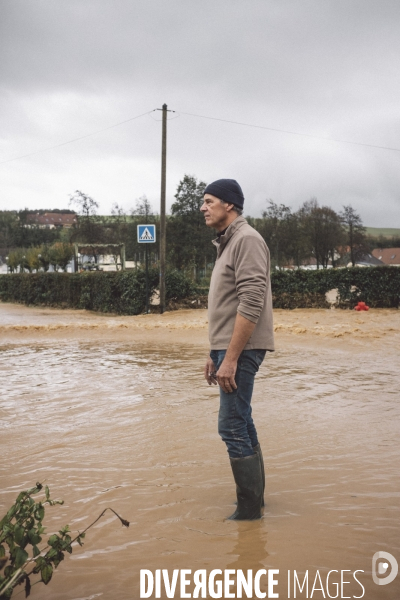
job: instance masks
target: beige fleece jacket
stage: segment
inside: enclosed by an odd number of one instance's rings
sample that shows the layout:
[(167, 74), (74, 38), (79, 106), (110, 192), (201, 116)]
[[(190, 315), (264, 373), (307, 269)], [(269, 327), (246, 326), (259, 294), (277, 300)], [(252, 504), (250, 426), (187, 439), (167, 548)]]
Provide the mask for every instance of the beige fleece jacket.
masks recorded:
[(238, 216), (230, 225), (224, 235), (213, 241), (217, 248), (217, 257), (211, 279), (208, 300), (209, 337), (211, 350), (218, 350), (227, 349), (232, 335), (237, 312), (257, 325), (244, 349), (264, 349), (274, 351), (272, 300), (270, 277), (270, 260), (268, 247), (259, 233), (247, 223), (245, 218)]

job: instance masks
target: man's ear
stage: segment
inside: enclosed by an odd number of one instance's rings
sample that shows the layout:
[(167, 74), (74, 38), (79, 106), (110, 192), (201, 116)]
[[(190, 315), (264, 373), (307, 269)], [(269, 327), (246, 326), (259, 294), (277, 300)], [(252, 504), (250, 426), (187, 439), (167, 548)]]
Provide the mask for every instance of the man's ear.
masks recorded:
[(234, 205), (235, 204), (228, 204), (227, 209), (227, 211), (231, 211), (233, 209)]

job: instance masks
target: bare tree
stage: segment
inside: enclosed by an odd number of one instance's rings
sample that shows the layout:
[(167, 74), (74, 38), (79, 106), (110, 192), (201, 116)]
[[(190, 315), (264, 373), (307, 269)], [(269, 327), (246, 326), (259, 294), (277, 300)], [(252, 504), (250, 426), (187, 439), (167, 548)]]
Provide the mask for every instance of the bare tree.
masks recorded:
[(135, 209), (132, 210), (132, 215), (145, 216), (154, 215), (153, 209), (151, 204), (147, 198), (145, 194), (143, 196), (136, 200), (136, 205)]
[(114, 202), (112, 206), (111, 213), (111, 214), (114, 218), (114, 221), (121, 222), (126, 222), (126, 213), (124, 209), (116, 202)]
[(340, 217), (345, 229), (347, 236), (347, 243), (349, 247), (352, 266), (355, 266), (358, 252), (365, 250), (366, 242), (366, 229), (363, 225), (360, 215), (353, 209), (351, 205), (343, 206), (343, 211), (340, 213)]
[(100, 217), (97, 217), (97, 210), (99, 206), (98, 202), (88, 195), (80, 190), (76, 190), (70, 197), (70, 203), (78, 207), (78, 229), (75, 235), (71, 237), (78, 239), (76, 240), (90, 244), (103, 242), (104, 233), (104, 229), (101, 225), (100, 221), (101, 221)]
[(88, 219), (96, 215), (99, 207), (99, 203), (82, 191), (76, 190), (74, 194), (70, 195), (70, 200), (69, 205), (74, 204), (78, 207), (80, 215)]
[[(124, 243), (127, 237), (127, 215), (124, 209), (116, 202), (112, 206), (111, 213), (112, 217), (112, 221), (108, 223), (108, 226), (106, 230), (107, 236), (107, 241), (114, 244), (119, 244)], [(119, 269), (118, 260), (121, 258), (120, 249), (115, 248), (112, 252), (117, 272)]]

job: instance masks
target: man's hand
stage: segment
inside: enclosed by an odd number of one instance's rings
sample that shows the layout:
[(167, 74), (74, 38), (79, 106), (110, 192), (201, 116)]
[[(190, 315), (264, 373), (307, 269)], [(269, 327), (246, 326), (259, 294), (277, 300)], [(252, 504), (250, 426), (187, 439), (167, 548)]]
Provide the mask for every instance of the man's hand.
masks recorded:
[(210, 386), (212, 384), (217, 385), (216, 372), (216, 368), (211, 358), (212, 357), (209, 357), (204, 368), (204, 375), (207, 382)]
[(219, 370), (216, 374), (216, 378), (218, 383), (224, 392), (229, 393), (233, 392), (237, 387), (235, 380), (235, 376), (237, 368), (237, 362), (240, 355), (254, 331), (255, 324), (238, 313), (236, 317), (233, 334), (223, 361), (220, 366)]
[(229, 393), (238, 388), (235, 381), (235, 376), (237, 368), (237, 360), (230, 360), (225, 357), (225, 358), (221, 364), (219, 369), (216, 374), (216, 378), (218, 383), (224, 392)]

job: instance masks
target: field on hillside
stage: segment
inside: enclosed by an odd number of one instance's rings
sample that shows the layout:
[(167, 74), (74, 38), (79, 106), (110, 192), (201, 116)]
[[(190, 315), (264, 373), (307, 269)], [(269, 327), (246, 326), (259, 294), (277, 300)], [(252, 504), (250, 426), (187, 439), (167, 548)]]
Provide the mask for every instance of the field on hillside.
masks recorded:
[(397, 236), (400, 237), (400, 228), (384, 228), (366, 227), (366, 233), (371, 236), (376, 237), (382, 236), (387, 237)]

